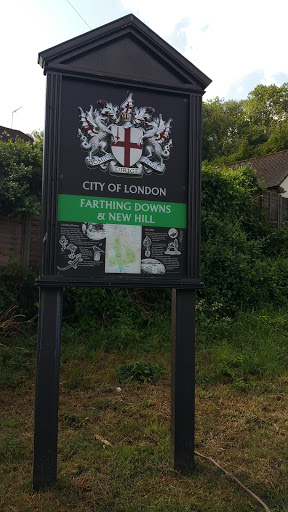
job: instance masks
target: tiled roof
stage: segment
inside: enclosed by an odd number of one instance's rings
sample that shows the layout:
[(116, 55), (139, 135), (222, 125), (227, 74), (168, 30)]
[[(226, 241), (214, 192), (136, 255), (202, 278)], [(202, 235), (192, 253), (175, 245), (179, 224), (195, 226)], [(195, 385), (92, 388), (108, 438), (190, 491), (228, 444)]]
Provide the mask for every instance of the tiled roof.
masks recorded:
[(252, 168), (256, 170), (258, 176), (266, 188), (270, 188), (280, 186), (285, 179), (288, 175), (288, 149), (283, 151), (274, 153), (241, 161), (234, 163), (226, 167), (234, 169), (247, 165), (251, 166)]
[(10, 139), (15, 140), (17, 136), (18, 137), (23, 140), (27, 142), (33, 142), (33, 138), (29, 136), (18, 130), (11, 129), (6, 127), (0, 126), (0, 136), (1, 140), (7, 141)]

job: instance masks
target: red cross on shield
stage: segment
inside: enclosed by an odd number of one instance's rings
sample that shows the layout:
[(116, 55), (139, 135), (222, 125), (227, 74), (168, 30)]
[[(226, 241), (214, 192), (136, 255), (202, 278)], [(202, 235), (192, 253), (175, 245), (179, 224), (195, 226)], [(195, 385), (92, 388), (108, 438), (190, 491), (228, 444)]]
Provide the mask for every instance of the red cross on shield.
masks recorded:
[(143, 129), (133, 127), (125, 128), (122, 126), (112, 125), (111, 128), (114, 138), (114, 142), (111, 143), (111, 149), (114, 156), (119, 163), (125, 167), (131, 167), (139, 160), (142, 155), (143, 144), (139, 142), (141, 141), (143, 134)]

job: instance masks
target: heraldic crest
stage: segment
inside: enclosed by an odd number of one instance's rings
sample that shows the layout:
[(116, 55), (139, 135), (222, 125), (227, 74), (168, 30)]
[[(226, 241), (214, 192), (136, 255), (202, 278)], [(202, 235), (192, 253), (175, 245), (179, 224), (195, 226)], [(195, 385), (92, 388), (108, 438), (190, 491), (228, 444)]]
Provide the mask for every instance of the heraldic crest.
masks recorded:
[(165, 122), (161, 114), (157, 117), (153, 117), (155, 110), (151, 107), (134, 107), (132, 92), (119, 107), (104, 100), (98, 100), (98, 108), (94, 109), (91, 104), (90, 110), (85, 112), (79, 106), (82, 129), (77, 129), (81, 147), (88, 155), (85, 159), (86, 166), (92, 169), (109, 170), (110, 175), (137, 177), (152, 173), (163, 174), (166, 168), (164, 161), (169, 158), (173, 139), (168, 140), (171, 129), (172, 118)]

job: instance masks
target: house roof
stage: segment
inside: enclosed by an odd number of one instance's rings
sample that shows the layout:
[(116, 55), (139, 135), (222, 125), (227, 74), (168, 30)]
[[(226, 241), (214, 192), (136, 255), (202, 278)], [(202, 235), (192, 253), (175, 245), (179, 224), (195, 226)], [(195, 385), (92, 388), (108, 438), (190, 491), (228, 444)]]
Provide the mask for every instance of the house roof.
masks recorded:
[(186, 86), (188, 90), (192, 90), (203, 94), (204, 89), (210, 84), (211, 80), (187, 59), (154, 32), (134, 15), (130, 14), (121, 18), (39, 53), (38, 62), (45, 71), (57, 71), (62, 73), (87, 74), (97, 77), (110, 77), (116, 78), (120, 81), (125, 79), (129, 81), (133, 79), (149, 85), (155, 83), (165, 86)]
[(25, 134), (21, 131), (1, 126), (0, 127), (0, 139), (5, 141), (6, 142), (10, 140), (15, 140), (17, 137), (27, 142), (33, 142), (33, 138), (28, 135)]
[(280, 186), (287, 177), (288, 175), (288, 150), (282, 151), (257, 157), (237, 162), (228, 166), (233, 169), (247, 165), (252, 167), (256, 171), (258, 176), (266, 188), (272, 188)]

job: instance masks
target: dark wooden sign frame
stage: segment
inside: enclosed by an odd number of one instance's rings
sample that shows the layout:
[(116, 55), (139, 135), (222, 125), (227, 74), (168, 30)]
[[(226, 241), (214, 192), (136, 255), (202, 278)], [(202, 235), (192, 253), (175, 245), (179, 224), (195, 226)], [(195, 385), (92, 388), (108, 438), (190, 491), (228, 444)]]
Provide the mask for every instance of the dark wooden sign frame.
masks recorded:
[[(47, 76), (46, 115), (44, 155), (42, 230), (43, 236), (41, 274), (37, 283), (40, 288), (39, 328), (35, 412), (34, 461), (34, 488), (39, 489), (56, 481), (57, 474), (57, 440), (62, 290), (64, 286), (75, 286), (173, 288), (172, 315), (172, 392), (171, 451), (175, 468), (194, 467), (194, 290), (200, 287), (200, 201), (201, 119), (202, 97), (211, 80), (133, 15), (132, 14), (40, 53), (39, 62)], [(137, 240), (135, 252), (127, 245), (127, 240)], [(115, 210), (127, 209), (126, 215)], [(118, 257), (107, 257), (115, 251)]]

